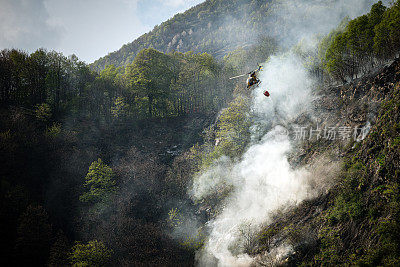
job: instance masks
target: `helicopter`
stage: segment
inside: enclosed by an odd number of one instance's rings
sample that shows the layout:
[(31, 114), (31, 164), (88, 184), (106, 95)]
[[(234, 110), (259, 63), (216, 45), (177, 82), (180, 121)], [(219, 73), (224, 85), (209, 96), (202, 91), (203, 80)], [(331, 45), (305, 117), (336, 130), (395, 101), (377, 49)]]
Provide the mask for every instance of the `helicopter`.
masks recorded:
[[(250, 73), (239, 75), (234, 77), (228, 78), (230, 79), (234, 79), (242, 77), (246, 75), (248, 75), (248, 77), (246, 81), (246, 88), (249, 89), (253, 87), (258, 87), (261, 82), (257, 77), (257, 72), (258, 72), (263, 69), (261, 65), (258, 65), (258, 68), (255, 70), (248, 72)], [(265, 96), (269, 97), (270, 95), (268, 91), (265, 91), (264, 94)]]

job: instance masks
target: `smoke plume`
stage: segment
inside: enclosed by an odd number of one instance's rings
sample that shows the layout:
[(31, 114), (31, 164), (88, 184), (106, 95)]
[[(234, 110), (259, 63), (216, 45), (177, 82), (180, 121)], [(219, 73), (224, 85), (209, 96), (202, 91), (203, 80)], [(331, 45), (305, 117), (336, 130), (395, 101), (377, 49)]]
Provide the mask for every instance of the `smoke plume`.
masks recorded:
[[(228, 266), (247, 265), (251, 263), (251, 258), (245, 254), (233, 255), (231, 246), (239, 241), (242, 224), (251, 223), (254, 227), (268, 222), (270, 213), (284, 206), (295, 204), (310, 196), (308, 181), (309, 175), (306, 169), (292, 169), (286, 157), (292, 147), (288, 136), (284, 134), (285, 130), (279, 123), (293, 118), (299, 114), (305, 112), (311, 103), (311, 87), (312, 83), (301, 63), (292, 53), (285, 55), (272, 57), (265, 67), (260, 78), (266, 83), (253, 91), (253, 112), (257, 120), (265, 120), (264, 127), (270, 127), (270, 129), (258, 142), (256, 137), (249, 148), (245, 153), (241, 161), (231, 167), (230, 171), (224, 173), (221, 169), (225, 165), (218, 164), (207, 172), (215, 175), (204, 175), (195, 181), (195, 197), (204, 197), (209, 181), (218, 182), (219, 178), (215, 180), (205, 179), (203, 177), (220, 177), (225, 173), (223, 179), (233, 185), (234, 190), (226, 201), (223, 211), (212, 221), (207, 224), (210, 231), (207, 242), (201, 256), (200, 261), (205, 265), (212, 265), (216, 263), (221, 266)], [(252, 130), (252, 135), (258, 136), (266, 130), (255, 126)], [(268, 99), (262, 94), (267, 87), (272, 97)]]
[[(233, 188), (231, 194), (226, 198), (221, 212), (207, 224), (208, 234), (204, 248), (197, 255), (199, 264), (203, 266), (249, 266), (253, 260), (246, 252), (246, 239), (243, 239), (243, 227), (247, 225), (250, 233), (256, 232), (261, 224), (269, 223), (273, 212), (298, 203), (307, 198), (314, 196), (327, 188), (327, 183), (317, 178), (323, 172), (314, 168), (324, 168), (333, 173), (339, 168), (325, 164), (317, 164), (312, 167), (306, 166), (295, 169), (289, 164), (288, 154), (293, 148), (294, 142), (287, 136), (287, 130), (283, 127), (300, 114), (311, 113), (312, 93), (314, 82), (300, 59), (294, 53), (287, 52), (271, 57), (265, 64), (260, 76), (262, 83), (252, 94), (252, 113), (254, 124), (251, 128), (253, 138), (249, 147), (239, 162), (233, 164), (225, 157), (221, 158), (208, 170), (194, 179), (193, 189), (193, 198), (200, 199), (207, 196), (221, 183), (227, 184)], [(284, 26), (290, 29), (286, 39), (280, 39), (283, 47), (289, 47), (301, 40), (306, 40), (309, 49), (316, 49), (315, 35), (325, 34), (337, 26), (345, 16), (354, 17), (369, 11), (372, 1), (360, 0), (352, 2), (338, 0), (327, 3), (319, 1), (281, 1), (274, 14), (278, 21), (284, 21)], [(266, 89), (270, 92), (270, 98), (266, 98), (263, 94)], [(330, 176), (325, 171), (324, 176)]]

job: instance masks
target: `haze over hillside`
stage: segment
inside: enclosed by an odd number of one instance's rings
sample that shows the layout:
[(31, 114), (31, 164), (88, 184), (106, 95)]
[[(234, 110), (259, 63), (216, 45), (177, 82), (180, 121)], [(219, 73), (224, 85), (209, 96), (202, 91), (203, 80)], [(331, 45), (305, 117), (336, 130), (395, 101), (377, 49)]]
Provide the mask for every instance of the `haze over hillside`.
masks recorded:
[[(210, 0), (172, 19), (125, 47), (128, 54), (119, 51), (101, 60), (115, 60), (115, 64), (94, 68), (74, 56), (67, 57), (58, 52), (39, 49), (31, 53), (16, 49), (0, 50), (0, 217), (0, 266), (304, 266), (400, 266), (400, 0), (387, 5), (381, 1), (373, 4), (371, 0), (276, 0), (270, 1)], [(177, 52), (173, 49), (192, 50), (196, 52)]]
[[(123, 66), (131, 63), (139, 51), (145, 48), (151, 47), (162, 52), (178, 51), (183, 52), (191, 51), (196, 52), (206, 52), (218, 58), (238, 48), (245, 48), (253, 44), (260, 38), (268, 36), (274, 38), (286, 47), (293, 45), (298, 39), (311, 33), (326, 34), (347, 15), (351, 17), (355, 17), (366, 11), (375, 0), (364, 0), (346, 1), (342, 0), (320, 1), (309, 1), (312, 5), (308, 6), (302, 2), (292, 1), (258, 0), (208, 0), (182, 13), (178, 14), (132, 42), (124, 45), (117, 51), (111, 53), (97, 60), (91, 65), (93, 69), (101, 70), (108, 65)], [(324, 13), (328, 8), (332, 8), (331, 12)], [(317, 17), (318, 23), (313, 22)], [(304, 27), (308, 25), (313, 25), (313, 27)]]

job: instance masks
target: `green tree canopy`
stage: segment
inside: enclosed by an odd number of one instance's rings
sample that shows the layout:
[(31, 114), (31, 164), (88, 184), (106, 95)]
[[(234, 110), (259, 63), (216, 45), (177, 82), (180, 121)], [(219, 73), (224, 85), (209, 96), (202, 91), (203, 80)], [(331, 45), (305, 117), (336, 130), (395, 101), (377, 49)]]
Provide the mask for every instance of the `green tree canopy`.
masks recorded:
[(366, 73), (374, 67), (378, 59), (386, 60), (391, 59), (399, 53), (400, 47), (400, 1), (398, 0), (388, 9), (380, 1), (373, 5), (369, 13), (348, 21), (347, 25), (343, 28), (343, 23), (322, 40), (319, 45), (319, 56), (326, 71), (334, 78), (345, 82), (347, 77), (352, 79), (361, 73)]
[(174, 63), (169, 56), (154, 49), (151, 48), (147, 49), (143, 49), (136, 57), (131, 65), (127, 66), (125, 74), (132, 92), (136, 97), (138, 99), (147, 102), (148, 114), (150, 116), (154, 116), (154, 103), (164, 103), (170, 93), (169, 90), (170, 84), (174, 74), (173, 70), (174, 68)]
[(95, 161), (90, 165), (89, 170), (86, 176), (84, 186), (87, 191), (78, 198), (83, 202), (96, 202), (106, 200), (111, 194), (115, 192), (116, 188), (116, 182), (114, 179), (114, 172), (110, 167), (103, 163), (100, 158), (96, 161)]
[(383, 15), (382, 19), (378, 25), (376, 25), (375, 30), (374, 45), (373, 47), (375, 52), (378, 56), (382, 58), (386, 58), (391, 57), (397, 53), (399, 53), (400, 47), (400, 1), (398, 0), (392, 7), (387, 9)]
[(78, 242), (72, 247), (72, 251), (70, 255), (70, 261), (73, 266), (104, 266), (108, 263), (110, 259), (112, 254), (112, 250), (108, 249), (101, 241), (93, 240), (85, 244)]

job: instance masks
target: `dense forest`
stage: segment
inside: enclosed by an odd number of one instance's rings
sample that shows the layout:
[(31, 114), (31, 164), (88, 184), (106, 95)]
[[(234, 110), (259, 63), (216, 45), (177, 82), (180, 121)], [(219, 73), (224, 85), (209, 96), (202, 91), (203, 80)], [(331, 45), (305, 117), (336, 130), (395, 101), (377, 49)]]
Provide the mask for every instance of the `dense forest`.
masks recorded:
[(386, 10), (381, 1), (371, 7), (371, 11), (367, 14), (359, 17), (350, 21), (344, 21), (337, 29), (333, 31), (321, 41), (319, 48), (319, 54), (325, 69), (334, 77), (344, 82), (348, 79), (353, 80), (357, 75), (364, 74), (370, 71), (377, 65), (388, 59), (398, 56), (399, 50), (399, 26), (398, 4)]
[[(297, 54), (312, 77), (319, 81), (318, 88), (351, 84), (361, 77), (375, 72), (398, 56), (400, 51), (400, 1), (386, 7), (380, 1), (372, 6), (369, 13), (353, 19), (345, 18), (340, 25), (325, 36), (317, 36), (318, 47), (310, 52), (301, 41), (290, 50), (278, 44), (286, 35), (277, 38), (275, 31), (285, 28), (286, 24), (268, 13), (280, 6), (267, 1), (225, 1), (209, 0), (155, 27), (153, 31), (89, 66), (74, 56), (66, 57), (59, 53), (42, 49), (30, 54), (17, 50), (3, 50), (0, 54), (0, 140), (1, 184), (0, 229), (2, 236), (0, 262), (4, 265), (75, 265), (79, 266), (128, 265), (147, 265), (190, 266), (195, 264), (195, 252), (204, 245), (205, 238), (200, 229), (196, 235), (182, 234), (177, 238), (173, 231), (184, 223), (183, 210), (203, 225), (215, 216), (231, 190), (230, 186), (221, 187), (216, 193), (196, 202), (187, 194), (194, 176), (205, 171), (223, 156), (235, 161), (242, 157), (251, 139), (250, 128), (252, 124), (250, 91), (244, 90), (243, 80), (228, 80), (232, 76), (248, 72), (277, 52)], [(398, 117), (399, 94), (398, 90), (388, 92), (390, 99), (382, 105), (377, 127), (368, 141), (346, 156), (344, 180), (332, 194), (335, 198), (325, 219), (327, 227), (320, 231), (313, 252), (301, 258), (301, 251), (291, 259), (296, 264), (335, 264), (398, 265), (400, 256), (398, 234), (399, 229), (398, 170)], [(343, 242), (339, 226), (349, 220), (360, 222), (374, 234), (368, 249), (339, 254)], [(272, 237), (286, 231), (298, 238), (289, 221), (264, 228), (255, 238), (259, 250), (249, 250), (249, 254), (261, 253), (270, 249)], [(368, 213), (359, 207), (369, 198), (370, 178), (375, 167), (373, 157), (379, 158), (379, 174), (381, 178), (375, 187), (384, 192), (384, 201), (374, 194), (375, 203), (368, 202)], [(260, 29), (259, 24), (268, 24), (272, 19), (276, 28)], [(323, 144), (313, 144), (315, 149), (333, 149)], [(243, 36), (240, 41), (220, 36)], [(385, 160), (384, 153), (392, 155), (392, 161)], [(226, 23), (225, 11), (233, 23)]]
[[(191, 203), (185, 194), (191, 168), (189, 162), (179, 163), (182, 159), (172, 162), (174, 155), (179, 154), (203, 139), (199, 134), (213, 119), (221, 108), (231, 100), (236, 85), (228, 79), (229, 75), (255, 67), (245, 62), (247, 56), (264, 62), (277, 47), (272, 39), (263, 38), (249, 51), (239, 51), (226, 57), (223, 61), (218, 61), (206, 53), (196, 54), (192, 52), (182, 53), (177, 52), (166, 54), (150, 48), (142, 50), (129, 66), (115, 68), (112, 64), (99, 73), (93, 71), (74, 56), (66, 57), (61, 54), (40, 49), (31, 54), (16, 50), (2, 50), (0, 58), (1, 88), (1, 137), (2, 187), (1, 194), (2, 232), (5, 237), (2, 247), (4, 264), (38, 264), (62, 265), (67, 263), (86, 264), (103, 264), (110, 261), (128, 264), (171, 264), (178, 261), (185, 265), (193, 263), (193, 249), (191, 244), (183, 246), (164, 231), (172, 225), (166, 221), (173, 202)], [(175, 175), (184, 175), (185, 181), (175, 181)], [(73, 240), (85, 240), (75, 244)]]

